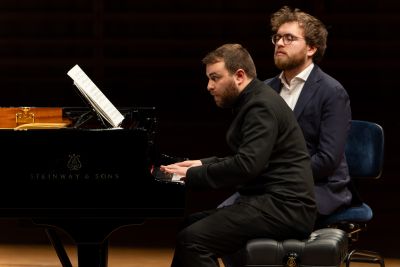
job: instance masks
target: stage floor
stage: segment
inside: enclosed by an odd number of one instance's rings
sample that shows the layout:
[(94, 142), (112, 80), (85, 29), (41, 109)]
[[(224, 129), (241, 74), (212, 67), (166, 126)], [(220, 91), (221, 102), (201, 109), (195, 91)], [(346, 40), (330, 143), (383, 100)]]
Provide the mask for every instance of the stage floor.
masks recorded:
[[(14, 244), (0, 244), (0, 267), (60, 267), (61, 265), (54, 250), (50, 245)], [(135, 247), (123, 246), (119, 247), (115, 246), (111, 246), (109, 250), (109, 259), (108, 267), (169, 267), (173, 252), (173, 248)], [(74, 247), (67, 246), (66, 249), (73, 266), (77, 266), (76, 251)], [(385, 260), (386, 267), (396, 267), (400, 266), (400, 259), (395, 259), (391, 258)], [(351, 267), (357, 267), (378, 266), (380, 265), (372, 264), (351, 263)]]

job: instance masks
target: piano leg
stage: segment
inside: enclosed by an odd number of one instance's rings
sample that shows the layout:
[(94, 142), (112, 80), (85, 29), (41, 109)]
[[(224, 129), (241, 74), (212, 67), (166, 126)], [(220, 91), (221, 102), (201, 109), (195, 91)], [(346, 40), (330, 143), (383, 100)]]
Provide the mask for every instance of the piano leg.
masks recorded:
[(93, 243), (77, 244), (78, 256), (78, 266), (81, 267), (94, 267), (92, 266), (101, 267), (107, 267), (108, 263), (108, 241), (106, 240), (103, 244), (95, 243)]
[(59, 229), (65, 231), (75, 242), (77, 249), (78, 263), (78, 267), (107, 267), (108, 261), (108, 238), (115, 230), (128, 225), (138, 225), (143, 224), (144, 220), (139, 218), (33, 218), (32, 220), (35, 224), (45, 228), (49, 238), (54, 247), (63, 267), (72, 267), (71, 263), (62, 243), (54, 229)]
[[(100, 243), (89, 243), (77, 244), (78, 264), (79, 267), (94, 267), (92, 266), (101, 267), (107, 267), (108, 263), (108, 238), (104, 242)], [(73, 267), (63, 245), (55, 230), (51, 228), (45, 228), (46, 233), (53, 246), (60, 261), (63, 267)]]
[(55, 250), (58, 257), (62, 265), (62, 267), (72, 267), (72, 265), (69, 258), (61, 241), (56, 232), (53, 228), (49, 228), (47, 227), (46, 226), (45, 231), (52, 245)]

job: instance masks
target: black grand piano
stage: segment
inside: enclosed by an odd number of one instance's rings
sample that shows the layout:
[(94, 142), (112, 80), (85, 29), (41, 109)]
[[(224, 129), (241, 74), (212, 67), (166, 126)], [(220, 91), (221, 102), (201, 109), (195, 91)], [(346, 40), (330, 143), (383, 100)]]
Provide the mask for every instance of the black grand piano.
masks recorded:
[(1, 168), (0, 179), (3, 189), (0, 195), (0, 218), (13, 218), (28, 219), (45, 228), (63, 266), (72, 266), (55, 229), (60, 228), (71, 236), (77, 247), (79, 267), (107, 266), (108, 237), (115, 230), (123, 226), (133, 224), (141, 224), (149, 218), (183, 217), (185, 210), (185, 185), (174, 181), (156, 171), (159, 165), (175, 162), (180, 159), (161, 154), (157, 150), (154, 139), (156, 128), (155, 108), (124, 108), (119, 110), (125, 117), (122, 128), (104, 128), (91, 110), (86, 108), (16, 108), (0, 108), (0, 136), (3, 147), (0, 156)]

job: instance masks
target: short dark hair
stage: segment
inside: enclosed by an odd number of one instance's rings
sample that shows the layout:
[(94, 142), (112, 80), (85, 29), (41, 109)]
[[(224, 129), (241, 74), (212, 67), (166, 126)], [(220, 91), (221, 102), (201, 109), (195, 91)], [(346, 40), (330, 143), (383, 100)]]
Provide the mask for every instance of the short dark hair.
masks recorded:
[(300, 27), (304, 28), (304, 37), (307, 44), (317, 48), (316, 52), (313, 56), (313, 61), (317, 63), (321, 61), (325, 52), (327, 45), (327, 40), (328, 32), (324, 24), (318, 19), (311, 15), (304, 12), (297, 8), (293, 9), (287, 6), (284, 6), (276, 12), (271, 15), (271, 20), (272, 32), (276, 33), (281, 25), (288, 22), (298, 22)]
[(257, 76), (256, 69), (255, 65), (251, 56), (247, 50), (243, 46), (239, 44), (225, 44), (208, 53), (201, 61), (205, 64), (213, 64), (221, 61), (225, 61), (225, 66), (229, 73), (233, 74), (239, 69), (243, 69), (246, 73), (249, 78), (254, 78)]

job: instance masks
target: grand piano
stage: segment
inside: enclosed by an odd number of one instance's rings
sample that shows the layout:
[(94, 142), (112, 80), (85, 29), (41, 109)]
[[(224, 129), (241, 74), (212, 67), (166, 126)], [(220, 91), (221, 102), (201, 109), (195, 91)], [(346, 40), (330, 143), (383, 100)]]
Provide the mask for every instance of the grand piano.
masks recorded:
[(108, 238), (112, 232), (123, 226), (134, 224), (143, 224), (148, 218), (176, 218), (183, 217), (185, 210), (185, 185), (155, 171), (159, 165), (175, 162), (182, 159), (160, 154), (155, 143), (156, 119), (154, 108), (123, 108), (119, 110), (125, 117), (121, 128), (105, 128), (95, 113), (89, 108), (66, 107), (60, 108), (44, 107), (0, 108), (0, 139), (2, 144), (0, 180), (3, 189), (0, 195), (0, 218), (29, 219), (39, 226), (44, 227), (59, 257), (63, 267), (72, 266), (57, 233), (57, 227), (69, 234), (77, 245), (78, 267), (107, 266)]

